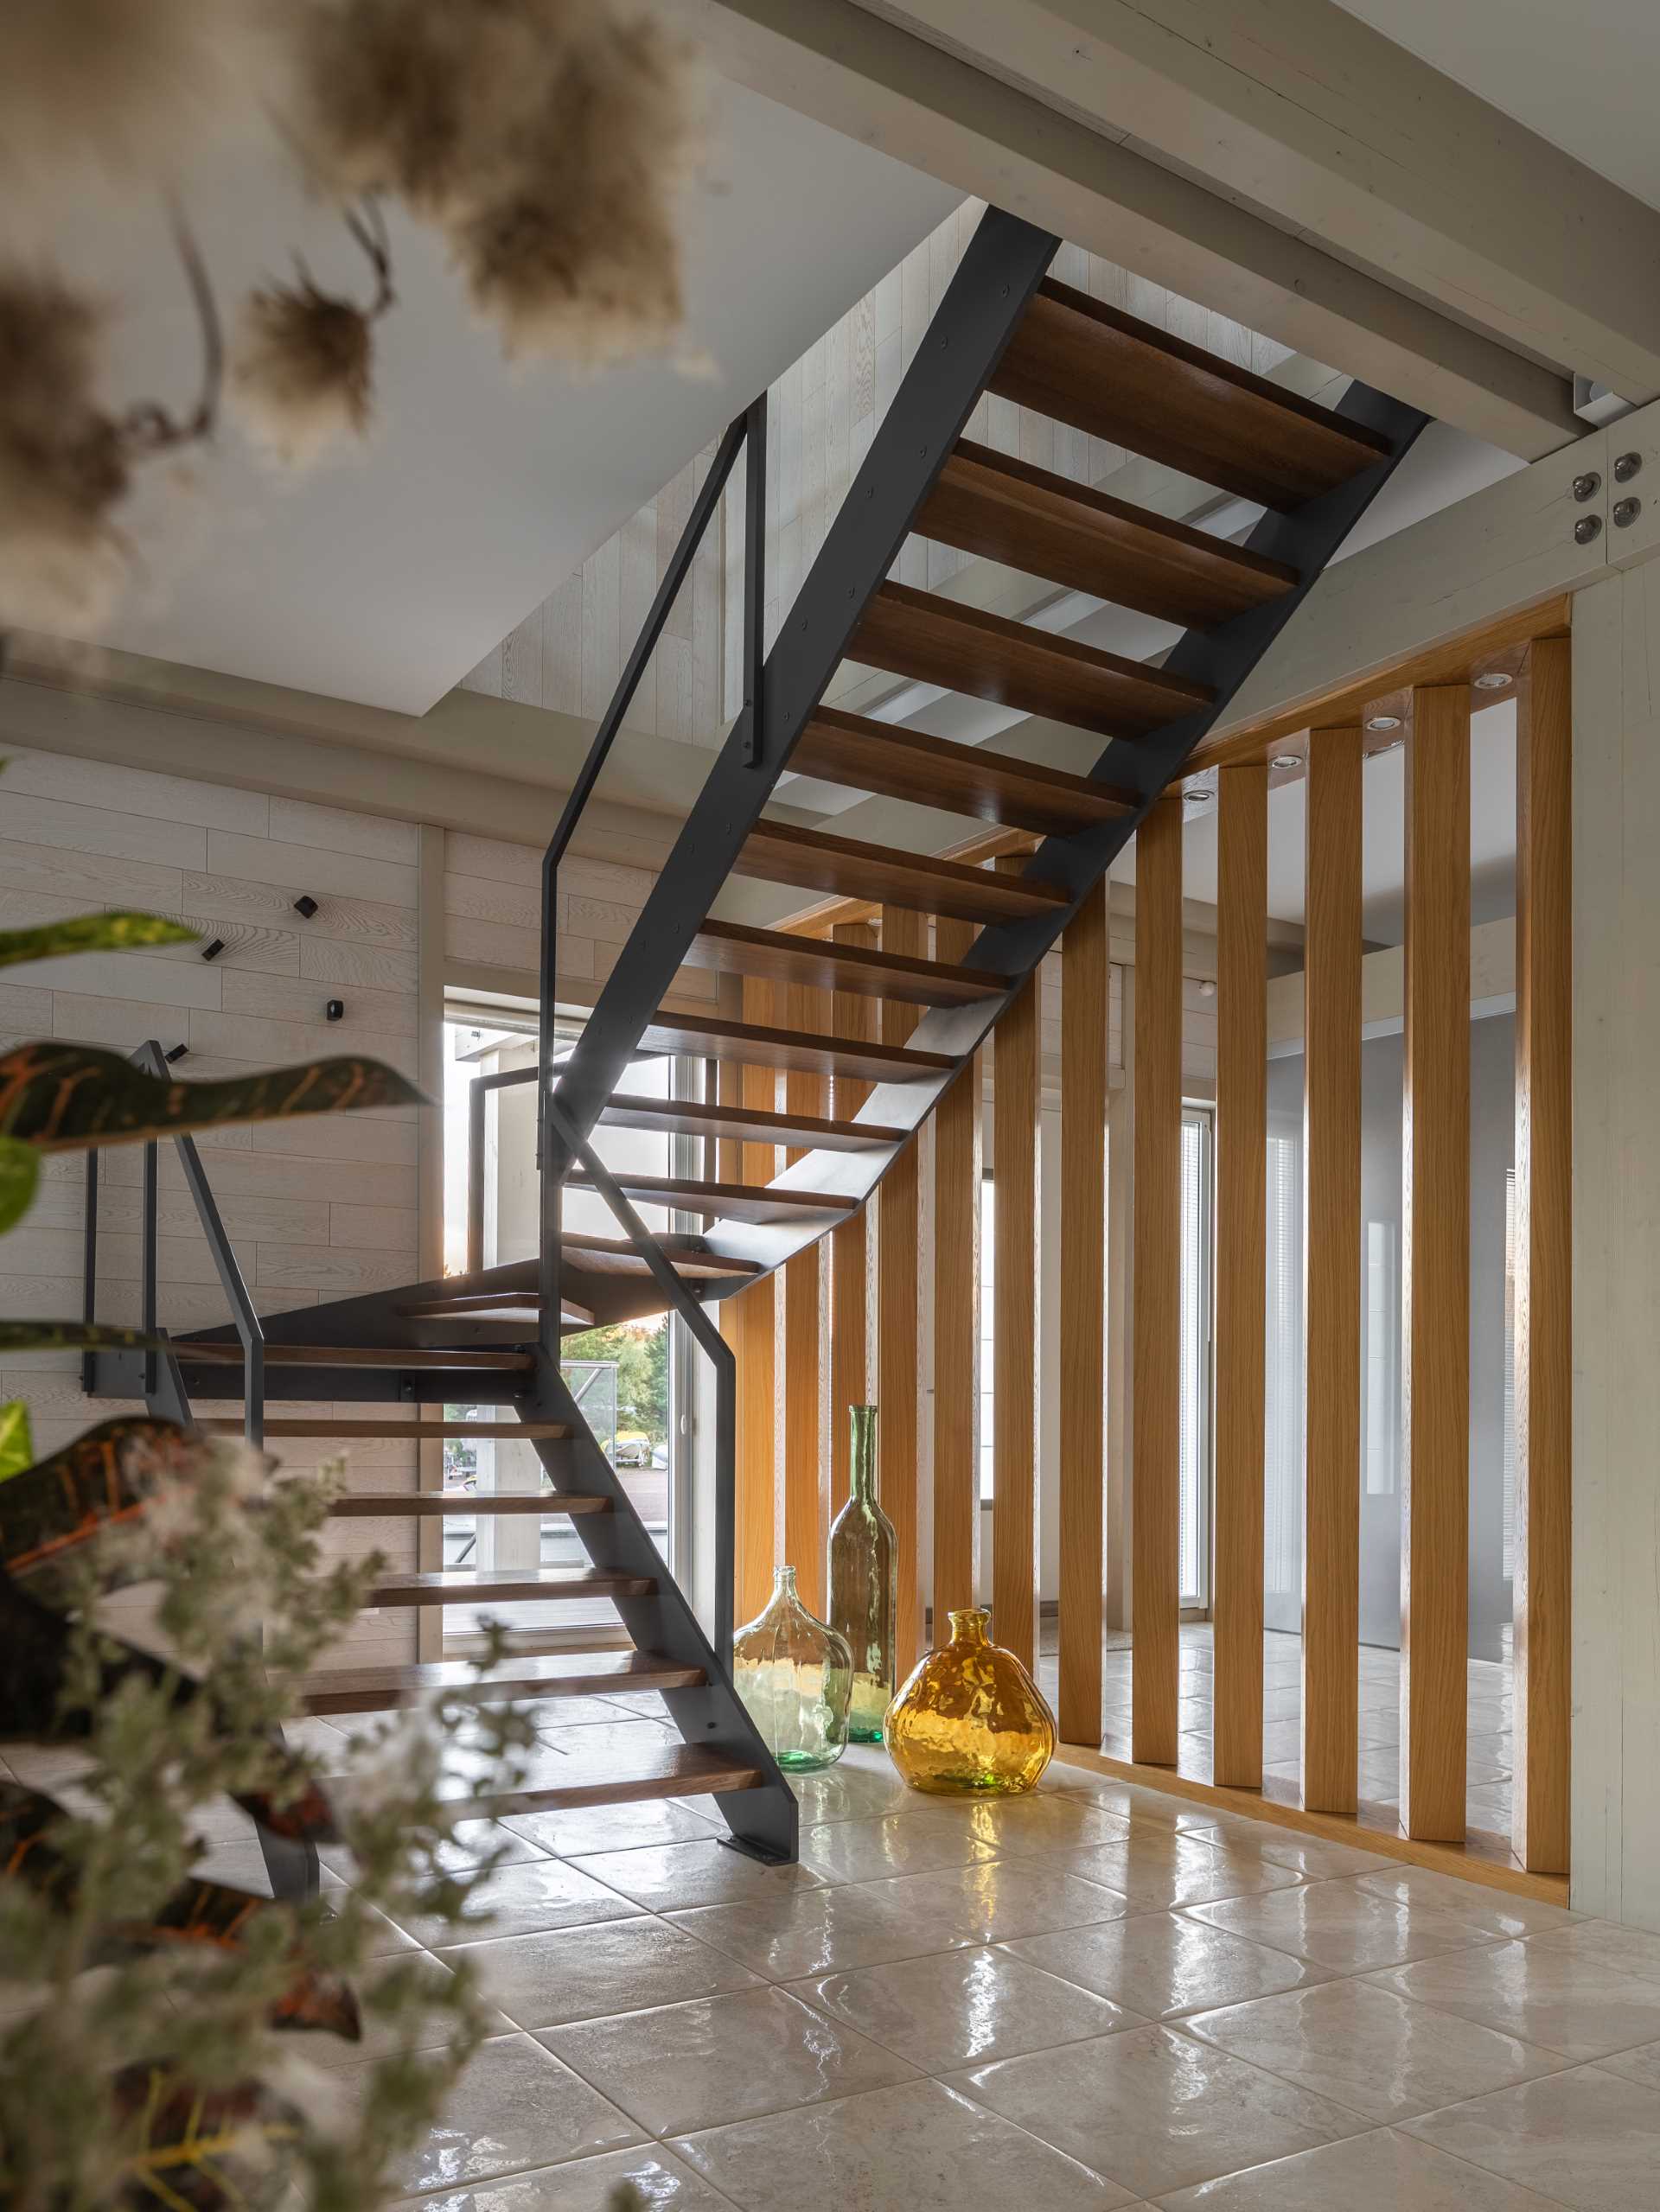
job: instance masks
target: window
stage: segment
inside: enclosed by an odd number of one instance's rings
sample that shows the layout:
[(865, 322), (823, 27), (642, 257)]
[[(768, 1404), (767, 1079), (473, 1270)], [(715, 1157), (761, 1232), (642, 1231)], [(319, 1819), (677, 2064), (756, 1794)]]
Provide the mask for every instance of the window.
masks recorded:
[(1300, 1606), (1302, 1583), (1302, 1530), (1304, 1413), (1302, 1352), (1302, 1187), (1300, 1138), (1289, 1130), (1270, 1133), (1267, 1147), (1265, 1533), (1265, 1575), (1267, 1592)]
[(1363, 1485), (1367, 1495), (1389, 1495), (1398, 1488), (1401, 1437), (1401, 1313), (1399, 1284), (1399, 1227), (1392, 1220), (1375, 1220), (1365, 1222), (1365, 1327), (1363, 1386)]
[(1203, 1608), (1208, 1603), (1211, 1449), (1211, 1118), (1208, 1111), (1189, 1108), (1184, 1112), (1181, 1144), (1181, 1261), (1179, 1442), (1180, 1603), (1185, 1608)]
[(1506, 1170), (1504, 1371), (1503, 1384), (1503, 1578), (1507, 1582), (1514, 1582), (1516, 1514), (1516, 1178), (1514, 1168)]

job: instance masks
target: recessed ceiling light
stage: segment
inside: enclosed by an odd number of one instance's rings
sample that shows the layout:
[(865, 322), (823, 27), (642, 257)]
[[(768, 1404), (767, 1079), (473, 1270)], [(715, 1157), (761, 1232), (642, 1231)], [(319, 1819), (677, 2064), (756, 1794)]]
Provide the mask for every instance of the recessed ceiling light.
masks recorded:
[(1208, 804), (1213, 794), (1207, 787), (1196, 787), (1184, 792), (1184, 802), (1189, 808), (1199, 808)]
[(1293, 754), (1285, 754), (1272, 757), (1270, 764), (1276, 770), (1286, 771), (1300, 768), (1303, 764), (1301, 756)]
[(1478, 675), (1474, 679), (1474, 687), (1488, 691), (1500, 691), (1511, 685), (1513, 679), (1510, 674), (1497, 671), (1489, 671)]
[(1399, 730), (1402, 725), (1402, 718), (1396, 715), (1379, 714), (1369, 717), (1365, 725), (1369, 730), (1376, 732)]

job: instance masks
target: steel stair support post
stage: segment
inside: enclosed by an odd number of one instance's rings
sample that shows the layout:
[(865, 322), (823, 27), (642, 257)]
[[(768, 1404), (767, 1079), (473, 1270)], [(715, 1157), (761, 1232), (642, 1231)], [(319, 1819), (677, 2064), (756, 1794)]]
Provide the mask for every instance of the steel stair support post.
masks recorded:
[(871, 596), (884, 580), (1059, 245), (1056, 237), (993, 207), (983, 217), (764, 665), (758, 719), (747, 709), (729, 736), (586, 1024), (558, 1088), (571, 1128), (585, 1138), (621, 1080), (638, 1037), (666, 995), (692, 939), (712, 907), (853, 634)]

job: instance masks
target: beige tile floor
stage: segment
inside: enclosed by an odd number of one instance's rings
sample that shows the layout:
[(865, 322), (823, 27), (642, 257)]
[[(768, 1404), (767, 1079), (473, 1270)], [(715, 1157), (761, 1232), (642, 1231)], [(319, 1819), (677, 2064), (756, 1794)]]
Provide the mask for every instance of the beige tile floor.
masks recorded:
[[(424, 2212), (598, 2212), (621, 2177), (668, 2212), (1050, 2212), (1145, 2206), (1221, 2212), (1650, 2212), (1660, 2207), (1660, 1940), (1057, 1765), (1033, 1798), (986, 1807), (946, 1804), (907, 1793), (877, 1750), (801, 1783), (802, 1865), (769, 1871), (723, 1848), (711, 1800), (509, 1821), (516, 1860), (493, 1876), (486, 1904), (499, 1916), (469, 1943), (502, 2018), (403, 2183)], [(388, 1931), (389, 1952), (437, 1931)]]

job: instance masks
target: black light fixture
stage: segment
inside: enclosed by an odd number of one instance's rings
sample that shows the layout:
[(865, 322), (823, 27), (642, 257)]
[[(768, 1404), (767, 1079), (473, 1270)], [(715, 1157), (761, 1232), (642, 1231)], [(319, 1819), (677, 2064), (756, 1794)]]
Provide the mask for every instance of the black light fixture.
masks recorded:
[(302, 893), (293, 902), (293, 910), (301, 915), (303, 918), (310, 919), (318, 910), (318, 902), (309, 895)]
[(216, 938), (201, 949), (201, 957), (203, 960), (211, 962), (221, 954), (226, 948), (224, 940)]
[(331, 1023), (340, 1022), (343, 1017), (345, 1010), (342, 1000), (336, 998), (327, 1001), (325, 1009), (326, 1019)]
[(176, 1063), (187, 1055), (188, 1048), (185, 1043), (180, 1042), (166, 1051), (163, 1057), (169, 1063)]

